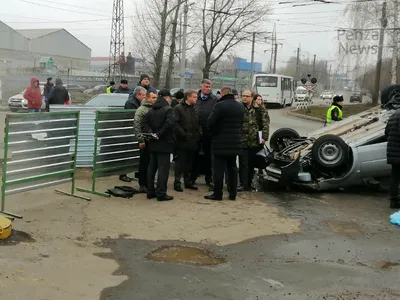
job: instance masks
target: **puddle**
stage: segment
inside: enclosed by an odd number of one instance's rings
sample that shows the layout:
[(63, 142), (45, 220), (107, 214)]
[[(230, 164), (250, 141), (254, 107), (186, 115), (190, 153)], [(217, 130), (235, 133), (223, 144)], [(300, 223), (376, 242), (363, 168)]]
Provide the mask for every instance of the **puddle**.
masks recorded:
[(400, 266), (400, 262), (380, 261), (382, 262), (378, 262), (378, 264), (379, 268), (384, 269), (392, 269), (392, 267)]
[(327, 220), (326, 223), (331, 231), (335, 233), (360, 233), (361, 230), (360, 229), (359, 225), (353, 222), (340, 221), (332, 220)]
[(202, 249), (193, 247), (179, 246), (164, 246), (149, 253), (146, 258), (149, 260), (157, 262), (164, 262), (183, 263), (201, 265), (216, 265), (221, 264), (226, 262), (226, 260), (222, 258), (217, 257), (207, 250)]
[(37, 241), (28, 233), (22, 231), (12, 230), (11, 236), (8, 238), (4, 240), (0, 240), (0, 246), (11, 246), (22, 243), (33, 243)]

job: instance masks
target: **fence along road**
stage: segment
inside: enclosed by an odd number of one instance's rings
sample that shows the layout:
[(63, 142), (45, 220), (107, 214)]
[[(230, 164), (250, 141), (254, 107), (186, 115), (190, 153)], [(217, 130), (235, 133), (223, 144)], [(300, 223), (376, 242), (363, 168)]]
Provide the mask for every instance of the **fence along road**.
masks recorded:
[(83, 197), (75, 194), (75, 178), (76, 162), (78, 143), (77, 141), (79, 129), (79, 112), (75, 111), (67, 112), (40, 113), (18, 114), (6, 114), (5, 125), (4, 148), (4, 157), (2, 168), (1, 213), (19, 218), (23, 217), (6, 211), (5, 206), (6, 196), (18, 193), (71, 182), (71, 191), (67, 192), (56, 190), (57, 192), (86, 200), (90, 200), (90, 198)]
[(134, 134), (133, 125), (135, 110), (97, 110), (95, 119), (93, 167), (92, 174), (92, 185), (91, 189), (77, 188), (78, 191), (86, 192), (110, 198), (109, 194), (96, 191), (96, 178), (131, 173), (137, 171), (139, 163), (140, 152), (137, 139)]

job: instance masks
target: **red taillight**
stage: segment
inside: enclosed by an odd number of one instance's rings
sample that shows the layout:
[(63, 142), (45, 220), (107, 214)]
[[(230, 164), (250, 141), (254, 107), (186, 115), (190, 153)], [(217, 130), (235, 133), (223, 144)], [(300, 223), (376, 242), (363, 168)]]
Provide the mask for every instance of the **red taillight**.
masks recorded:
[(65, 105), (70, 105), (70, 101), (68, 101), (63, 104)]

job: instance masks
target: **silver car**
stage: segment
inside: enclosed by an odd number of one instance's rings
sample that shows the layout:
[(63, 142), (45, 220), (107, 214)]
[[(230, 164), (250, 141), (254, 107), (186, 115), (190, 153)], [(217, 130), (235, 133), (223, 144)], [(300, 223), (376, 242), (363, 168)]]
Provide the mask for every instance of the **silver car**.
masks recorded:
[(390, 179), (391, 166), (386, 163), (386, 148), (387, 142), (384, 132), (388, 118), (393, 114), (394, 110), (377, 107), (352, 116), (327, 127), (323, 127), (302, 137), (294, 130), (289, 128), (281, 128), (274, 132), (270, 139), (270, 152), (260, 152), (259, 155), (265, 157), (264, 173), (258, 177), (261, 181), (274, 182), (284, 186), (293, 185), (306, 187), (321, 191), (361, 185), (387, 186)]

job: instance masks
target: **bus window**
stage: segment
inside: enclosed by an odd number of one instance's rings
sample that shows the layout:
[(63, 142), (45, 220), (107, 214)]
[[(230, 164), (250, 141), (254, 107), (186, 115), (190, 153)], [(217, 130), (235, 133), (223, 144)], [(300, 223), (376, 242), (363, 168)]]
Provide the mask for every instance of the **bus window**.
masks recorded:
[(278, 77), (274, 76), (257, 76), (256, 79), (256, 86), (259, 87), (277, 87), (278, 85)]

